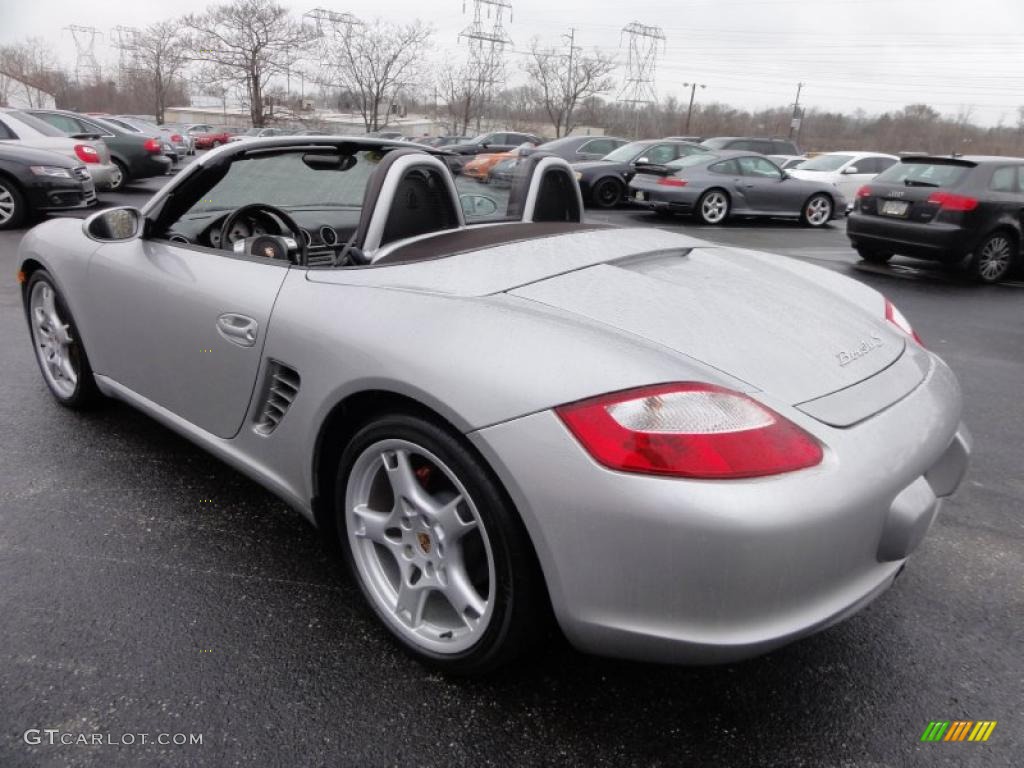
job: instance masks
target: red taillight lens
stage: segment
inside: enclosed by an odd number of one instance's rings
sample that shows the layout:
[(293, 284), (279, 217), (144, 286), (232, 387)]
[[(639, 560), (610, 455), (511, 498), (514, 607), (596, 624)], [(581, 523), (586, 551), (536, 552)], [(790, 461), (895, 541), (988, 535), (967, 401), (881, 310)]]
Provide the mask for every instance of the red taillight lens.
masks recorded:
[(179, 134), (172, 134), (170, 138), (171, 138), (171, 141), (177, 143), (181, 143), (183, 140), (182, 136)]
[(821, 462), (823, 454), (820, 444), (809, 434), (774, 411), (742, 394), (707, 383), (683, 382), (624, 391), (558, 407), (556, 413), (592, 457), (606, 467), (621, 471), (691, 478), (718, 479), (746, 478), (778, 474), (814, 466)]
[(872, 193), (870, 187), (865, 185), (858, 189), (856, 196), (858, 198), (862, 198), (870, 196)]
[(77, 157), (84, 163), (98, 163), (100, 159), (98, 151), (94, 147), (83, 144), (78, 144), (74, 146), (74, 151)]
[(928, 197), (927, 202), (937, 204), (945, 210), (961, 212), (966, 212), (974, 210), (980, 202), (975, 198), (944, 192), (935, 192)]
[(672, 177), (663, 177), (656, 183), (661, 186), (680, 187), (685, 187), (688, 182), (683, 179)]
[(924, 346), (921, 339), (906, 318), (892, 302), (887, 299), (885, 301), (885, 318), (905, 333), (913, 338), (919, 345)]
[(152, 138), (150, 138), (145, 140), (143, 147), (147, 152), (154, 153), (158, 153), (161, 151), (161, 147), (160, 142)]

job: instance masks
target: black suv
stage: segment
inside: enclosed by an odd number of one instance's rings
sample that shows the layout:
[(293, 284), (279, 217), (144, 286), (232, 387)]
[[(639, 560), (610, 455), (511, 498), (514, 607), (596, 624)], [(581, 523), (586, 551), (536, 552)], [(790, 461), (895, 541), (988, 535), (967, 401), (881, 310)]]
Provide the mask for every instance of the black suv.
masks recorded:
[(753, 137), (711, 137), (700, 143), (709, 149), (734, 150), (756, 152), (765, 155), (786, 155), (797, 156), (803, 154), (794, 142), (786, 139)]
[(896, 254), (957, 264), (962, 262), (972, 276), (981, 281), (993, 283), (1004, 279), (1020, 261), (1024, 210), (1024, 159), (1007, 157), (957, 156), (912, 156), (889, 168), (859, 190), (847, 224), (847, 236), (863, 260), (873, 263), (884, 263)]

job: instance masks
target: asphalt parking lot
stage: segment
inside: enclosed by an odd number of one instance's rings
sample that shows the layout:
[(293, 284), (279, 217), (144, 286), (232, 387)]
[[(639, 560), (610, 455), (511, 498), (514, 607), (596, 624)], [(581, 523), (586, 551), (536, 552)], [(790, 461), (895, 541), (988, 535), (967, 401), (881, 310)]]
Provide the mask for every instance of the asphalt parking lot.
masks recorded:
[[(785, 254), (842, 272), (883, 291), (911, 319), (927, 346), (945, 357), (960, 378), (976, 446), (971, 471), (894, 588), (853, 619), (772, 654), (732, 666), (688, 669), (626, 663), (584, 656), (555, 641), (540, 655), (488, 679), (459, 681), (429, 674), (395, 649), (362, 604), (357, 588), (323, 549), (315, 532), (279, 500), (145, 416), (116, 403), (84, 416), (59, 409), (47, 393), (33, 359), (14, 275), (20, 232), (0, 233), (0, 369), (6, 395), (0, 402), (0, 697), (0, 766), (538, 766), (753, 766), (853, 768), (950, 765), (1020, 766), (1024, 749), (1024, 466), (1020, 449), (1024, 423), (1024, 283), (973, 286), (939, 268), (898, 259), (886, 267), (861, 267), (846, 244), (843, 221), (818, 232), (775, 222), (708, 228), (681, 220), (666, 224), (710, 240)], [(202, 745), (27, 745), (26, 729), (79, 732), (203, 734)], [(921, 743), (923, 729), (934, 720), (998, 720), (988, 743)], [(625, 209), (591, 216), (621, 223), (655, 223), (647, 215)], [(160, 180), (145, 183), (107, 201), (140, 204)]]

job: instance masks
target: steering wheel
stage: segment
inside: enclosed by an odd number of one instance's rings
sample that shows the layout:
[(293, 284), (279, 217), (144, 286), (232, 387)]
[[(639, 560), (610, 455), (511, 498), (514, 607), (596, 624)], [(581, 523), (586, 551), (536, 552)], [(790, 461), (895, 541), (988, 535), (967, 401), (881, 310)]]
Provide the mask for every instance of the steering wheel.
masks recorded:
[[(258, 213), (269, 214), (280, 220), (288, 231), (287, 233), (295, 240), (298, 248), (298, 264), (304, 264), (306, 259), (306, 243), (300, 228), (291, 215), (279, 208), (266, 203), (255, 203), (245, 205), (235, 209), (224, 218), (220, 230), (220, 248), (226, 250), (232, 250), (233, 244), (228, 241), (228, 234), (236, 223), (242, 216), (258, 214)], [(283, 231), (278, 234), (287, 234)]]

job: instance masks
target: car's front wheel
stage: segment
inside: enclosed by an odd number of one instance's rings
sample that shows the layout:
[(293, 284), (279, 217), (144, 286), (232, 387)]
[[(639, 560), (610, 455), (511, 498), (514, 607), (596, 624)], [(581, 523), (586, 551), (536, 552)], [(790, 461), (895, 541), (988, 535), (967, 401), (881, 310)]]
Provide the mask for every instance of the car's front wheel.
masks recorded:
[(615, 207), (621, 202), (623, 193), (622, 185), (615, 179), (607, 178), (599, 181), (593, 188), (592, 195), (592, 199), (595, 205), (601, 208), (609, 209)]
[(41, 269), (33, 273), (26, 288), (25, 306), (37, 361), (46, 384), (51, 393), (60, 404), (75, 409), (84, 408), (99, 399), (99, 394), (82, 340), (69, 310), (48, 272)]
[(443, 671), (458, 674), (482, 673), (504, 664), (522, 652), (536, 636), (543, 601), (539, 573), (528, 537), (516, 512), (482, 461), (453, 433), (431, 421), (412, 414), (397, 413), (375, 419), (362, 428), (349, 443), (340, 459), (335, 504), (337, 529), (345, 556), (368, 603), (398, 643), (418, 660)]
[(15, 183), (6, 178), (0, 176), (0, 230), (16, 228), (24, 222), (28, 214), (25, 198), (20, 189)]
[(1004, 279), (1009, 273), (1014, 263), (1017, 246), (1013, 237), (1006, 232), (998, 231), (987, 236), (977, 248), (968, 263), (968, 269), (971, 276), (984, 283), (996, 283)]
[(833, 201), (827, 194), (814, 194), (805, 203), (801, 212), (801, 222), (806, 226), (816, 228), (823, 227), (831, 220), (833, 212)]

